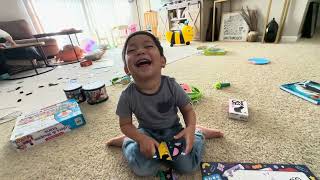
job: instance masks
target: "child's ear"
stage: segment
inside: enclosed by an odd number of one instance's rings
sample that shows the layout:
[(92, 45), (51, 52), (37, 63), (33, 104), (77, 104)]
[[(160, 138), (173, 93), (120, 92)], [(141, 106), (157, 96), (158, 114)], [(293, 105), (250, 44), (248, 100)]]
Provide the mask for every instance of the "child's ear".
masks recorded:
[(124, 70), (127, 75), (130, 75), (130, 73), (126, 65), (124, 68)]
[(166, 64), (166, 57), (165, 56), (161, 56), (161, 67), (164, 68)]

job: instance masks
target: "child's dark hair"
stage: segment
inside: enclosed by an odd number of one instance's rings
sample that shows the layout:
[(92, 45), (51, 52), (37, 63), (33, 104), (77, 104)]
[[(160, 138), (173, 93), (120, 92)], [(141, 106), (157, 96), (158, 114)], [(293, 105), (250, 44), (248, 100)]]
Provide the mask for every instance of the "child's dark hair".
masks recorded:
[(163, 51), (163, 47), (162, 47), (160, 42), (158, 38), (157, 38), (152, 34), (146, 31), (139, 31), (135, 32), (129, 35), (125, 42), (122, 52), (122, 59), (124, 63), (125, 67), (126, 66), (126, 62), (125, 58), (128, 42), (131, 38), (137, 35), (146, 35), (150, 37), (151, 37), (151, 38), (157, 47), (160, 53), (160, 55), (164, 57)]

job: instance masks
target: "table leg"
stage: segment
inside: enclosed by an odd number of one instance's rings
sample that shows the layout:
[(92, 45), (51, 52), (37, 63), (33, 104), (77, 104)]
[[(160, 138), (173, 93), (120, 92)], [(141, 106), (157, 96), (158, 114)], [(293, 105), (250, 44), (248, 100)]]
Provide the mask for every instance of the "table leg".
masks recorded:
[(78, 45), (80, 46), (80, 45), (76, 32), (75, 35)]
[(78, 62), (79, 60), (79, 59), (77, 55), (76, 51), (71, 38), (69, 33), (68, 36), (71, 43), (73, 50), (77, 59)]
[(31, 64), (32, 64), (33, 68), (38, 76), (39, 74), (35, 65), (33, 61), (33, 60), (34, 59), (30, 60)]
[(42, 46), (38, 46), (39, 48), (37, 49), (40, 49), (40, 53), (46, 66), (49, 67), (51, 67), (48, 62), (47, 58), (45, 54)]
[[(48, 67), (52, 67), (53, 66), (49, 65), (47, 58), (45, 54), (42, 46), (38, 46), (38, 49), (40, 49), (40, 53), (46, 66)], [(37, 40), (35, 41), (40, 42), (38, 38), (35, 39)]]

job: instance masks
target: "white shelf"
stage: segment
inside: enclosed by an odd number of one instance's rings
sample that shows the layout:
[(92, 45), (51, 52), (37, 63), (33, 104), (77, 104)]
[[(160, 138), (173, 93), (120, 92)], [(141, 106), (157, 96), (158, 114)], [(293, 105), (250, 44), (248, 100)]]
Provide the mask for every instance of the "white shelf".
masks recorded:
[(169, 21), (174, 21), (172, 22), (176, 21), (187, 20), (187, 18), (173, 18)]

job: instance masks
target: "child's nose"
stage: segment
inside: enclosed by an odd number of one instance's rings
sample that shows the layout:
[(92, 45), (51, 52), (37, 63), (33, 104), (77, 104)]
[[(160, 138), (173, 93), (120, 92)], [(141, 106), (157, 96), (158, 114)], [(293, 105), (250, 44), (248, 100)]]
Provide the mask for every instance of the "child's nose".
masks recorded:
[(137, 54), (140, 55), (141, 54), (145, 54), (145, 49), (143, 48), (138, 48), (137, 50)]

